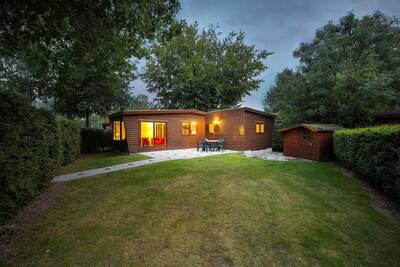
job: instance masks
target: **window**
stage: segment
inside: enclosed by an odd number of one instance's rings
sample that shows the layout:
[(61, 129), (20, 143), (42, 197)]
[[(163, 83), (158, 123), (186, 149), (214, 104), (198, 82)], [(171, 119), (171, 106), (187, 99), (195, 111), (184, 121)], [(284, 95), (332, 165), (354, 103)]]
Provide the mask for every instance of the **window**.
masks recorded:
[(124, 121), (122, 121), (121, 124), (121, 140), (125, 140), (126, 139), (125, 128)]
[(208, 129), (209, 133), (214, 134), (215, 132), (214, 125), (215, 124), (211, 123), (210, 122), (209, 127)]
[(245, 132), (245, 129), (243, 125), (242, 124), (239, 128), (239, 135), (243, 136)]
[(113, 140), (118, 140), (116, 141), (124, 140), (126, 139), (125, 130), (124, 122), (118, 121), (114, 121), (113, 124)]
[(264, 133), (264, 122), (256, 122), (256, 133)]
[(113, 140), (120, 140), (120, 121), (114, 121), (113, 132)]
[(305, 140), (309, 140), (310, 139), (310, 135), (308, 131), (306, 130), (304, 130), (303, 133), (303, 139)]
[(166, 146), (166, 123), (164, 122), (140, 122), (140, 141), (141, 147), (154, 146)]
[(182, 122), (182, 135), (196, 135), (197, 133), (197, 123), (195, 122)]

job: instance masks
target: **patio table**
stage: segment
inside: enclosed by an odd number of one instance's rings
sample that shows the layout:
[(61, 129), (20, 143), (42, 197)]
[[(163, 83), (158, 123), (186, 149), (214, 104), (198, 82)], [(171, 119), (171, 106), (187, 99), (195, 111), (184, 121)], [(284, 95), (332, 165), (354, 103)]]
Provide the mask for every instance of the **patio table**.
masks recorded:
[(208, 143), (210, 148), (212, 151), (217, 150), (218, 142), (218, 140), (207, 140), (207, 144)]

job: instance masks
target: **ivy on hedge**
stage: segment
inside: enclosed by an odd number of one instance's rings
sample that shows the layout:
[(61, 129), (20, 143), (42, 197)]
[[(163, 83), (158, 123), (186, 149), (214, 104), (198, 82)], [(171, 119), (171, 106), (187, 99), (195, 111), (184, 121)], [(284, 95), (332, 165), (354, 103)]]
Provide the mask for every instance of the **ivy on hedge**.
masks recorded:
[(354, 171), (369, 183), (375, 187), (380, 189), (389, 196), (400, 200), (400, 125), (386, 125), (382, 126), (354, 129), (350, 129), (335, 131), (333, 137), (334, 147), (334, 151), (339, 161), (343, 163)]
[(79, 148), (80, 136), (78, 123), (64, 118), (57, 119), (50, 111), (35, 108), (31, 105), (30, 101), (16, 93), (0, 91), (0, 97), (1, 101), (0, 110), (0, 222), (4, 222), (6, 218), (13, 214), (23, 205), (29, 200), (33, 198), (38, 192), (46, 186), (62, 164), (70, 162), (78, 158), (80, 153)]

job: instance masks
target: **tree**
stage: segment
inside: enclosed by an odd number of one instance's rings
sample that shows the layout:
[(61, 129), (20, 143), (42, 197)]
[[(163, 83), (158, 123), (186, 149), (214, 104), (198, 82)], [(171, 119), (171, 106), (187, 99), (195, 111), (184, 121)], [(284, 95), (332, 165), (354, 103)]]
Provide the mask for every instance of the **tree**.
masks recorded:
[(149, 100), (148, 96), (143, 94), (138, 94), (140, 95), (131, 95), (129, 99), (129, 101), (126, 107), (127, 109), (134, 110), (145, 110), (152, 109), (153, 107), (153, 105)]
[(350, 127), (363, 125), (367, 123), (369, 113), (377, 109), (383, 109), (393, 107), (400, 104), (400, 48), (399, 44), (400, 36), (399, 22), (397, 18), (386, 16), (380, 12), (358, 19), (350, 12), (336, 24), (330, 22), (317, 32), (313, 40), (309, 43), (302, 43), (299, 48), (294, 51), (294, 56), (300, 60), (300, 67), (295, 71), (285, 70), (277, 75), (276, 82), (266, 95), (266, 108), (281, 115), (286, 123), (312, 122), (335, 123)]
[(71, 117), (96, 112), (102, 114), (114, 107), (120, 106), (128, 94), (128, 82), (134, 78), (135, 67), (133, 59), (145, 56), (147, 42), (167, 32), (179, 7), (179, 3), (175, 0), (125, 1), (82, 1), (78, 0), (66, 1), (3, 1), (0, 6), (0, 88), (21, 91), (30, 96), (32, 100), (40, 99), (45, 100), (51, 99), (56, 110)]
[(245, 44), (245, 36), (243, 32), (237, 33), (232, 32), (226, 38), (220, 39), (220, 34), (213, 25), (199, 33), (197, 24), (192, 25), (182, 22), (180, 26), (180, 33), (167, 41), (156, 43), (151, 49), (151, 57), (148, 59), (144, 74), (141, 76), (147, 85), (148, 91), (156, 94), (155, 102), (162, 108), (183, 108), (196, 109), (205, 111), (232, 107), (239, 104), (242, 98), (257, 89), (262, 80), (256, 78), (266, 68), (262, 62), (270, 53)]

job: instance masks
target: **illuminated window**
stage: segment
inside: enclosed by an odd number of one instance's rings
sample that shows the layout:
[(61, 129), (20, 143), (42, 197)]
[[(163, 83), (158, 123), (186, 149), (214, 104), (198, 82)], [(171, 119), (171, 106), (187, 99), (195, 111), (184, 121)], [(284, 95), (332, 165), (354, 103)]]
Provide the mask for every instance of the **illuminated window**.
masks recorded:
[(244, 135), (245, 130), (243, 125), (239, 127), (239, 133), (241, 136)]
[(113, 140), (120, 140), (120, 121), (114, 121), (113, 132)]
[(126, 139), (125, 128), (124, 122), (118, 121), (114, 121), (113, 124), (113, 140), (118, 140), (116, 141), (124, 140)]
[(209, 133), (213, 134), (215, 133), (214, 129), (215, 131), (214, 126), (216, 126), (212, 123), (210, 123), (208, 129)]
[(195, 122), (182, 122), (182, 135), (196, 135), (197, 133), (197, 123)]
[(125, 128), (124, 121), (122, 121), (121, 124), (121, 140), (125, 140), (126, 138)]
[(164, 122), (142, 122), (140, 123), (140, 127), (141, 139), (140, 137), (142, 147), (151, 146), (166, 146), (166, 123)]
[(256, 122), (256, 133), (264, 133), (264, 122)]

